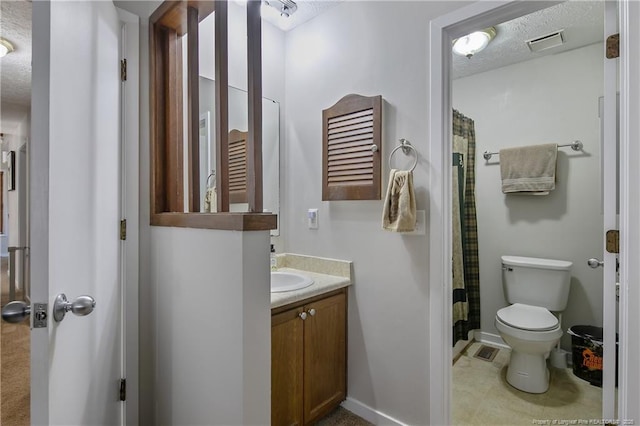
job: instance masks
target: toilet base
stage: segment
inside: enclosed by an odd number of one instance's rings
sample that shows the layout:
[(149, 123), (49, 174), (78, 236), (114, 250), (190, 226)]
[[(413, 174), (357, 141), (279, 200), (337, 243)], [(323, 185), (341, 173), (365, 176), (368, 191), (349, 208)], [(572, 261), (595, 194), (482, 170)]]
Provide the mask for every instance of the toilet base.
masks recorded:
[(544, 354), (531, 354), (519, 352), (512, 349), (511, 356), (506, 378), (508, 383), (517, 389), (530, 393), (543, 393), (547, 391), (549, 387), (549, 371), (546, 364), (546, 359)]

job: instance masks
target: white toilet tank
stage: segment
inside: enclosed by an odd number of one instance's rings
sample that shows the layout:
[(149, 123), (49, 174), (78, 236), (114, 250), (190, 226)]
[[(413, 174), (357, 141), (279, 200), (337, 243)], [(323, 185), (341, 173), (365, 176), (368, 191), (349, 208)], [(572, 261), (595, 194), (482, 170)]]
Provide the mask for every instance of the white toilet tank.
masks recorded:
[(514, 256), (502, 256), (502, 280), (505, 297), (510, 304), (519, 303), (543, 307), (551, 311), (563, 311), (567, 304), (571, 277), (570, 273), (572, 262), (568, 261)]

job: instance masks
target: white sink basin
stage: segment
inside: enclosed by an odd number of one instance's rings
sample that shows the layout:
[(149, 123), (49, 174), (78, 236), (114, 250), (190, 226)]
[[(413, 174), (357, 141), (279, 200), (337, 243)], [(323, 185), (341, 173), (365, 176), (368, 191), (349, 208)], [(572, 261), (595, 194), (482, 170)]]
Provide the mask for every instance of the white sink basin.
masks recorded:
[(301, 289), (312, 285), (314, 281), (310, 278), (301, 274), (289, 272), (271, 272), (271, 292), (273, 293), (286, 292)]

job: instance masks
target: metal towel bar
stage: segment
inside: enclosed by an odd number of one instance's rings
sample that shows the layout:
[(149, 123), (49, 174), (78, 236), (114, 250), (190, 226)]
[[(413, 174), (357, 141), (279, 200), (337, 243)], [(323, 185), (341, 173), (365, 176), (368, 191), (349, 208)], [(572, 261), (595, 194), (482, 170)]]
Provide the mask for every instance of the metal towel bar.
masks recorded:
[[(581, 141), (577, 140), (572, 143), (568, 144), (558, 145), (558, 147), (570, 147), (575, 151), (582, 151), (583, 147), (583, 143)], [(499, 152), (491, 152), (485, 151), (483, 154), (484, 159), (488, 161), (489, 160), (491, 159), (492, 155), (499, 155)]]

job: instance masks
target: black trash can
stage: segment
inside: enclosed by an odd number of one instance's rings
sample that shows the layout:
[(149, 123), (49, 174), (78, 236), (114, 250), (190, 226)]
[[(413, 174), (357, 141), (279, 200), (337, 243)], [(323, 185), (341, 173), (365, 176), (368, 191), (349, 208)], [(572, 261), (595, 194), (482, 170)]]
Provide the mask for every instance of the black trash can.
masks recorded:
[[(584, 325), (577, 325), (569, 328), (568, 332), (572, 337), (572, 349), (573, 371), (574, 375), (589, 382), (591, 384), (602, 388), (603, 354), (603, 329), (599, 327)], [(617, 357), (617, 337), (616, 335), (616, 359)], [(616, 386), (617, 384), (617, 362), (616, 364)]]

